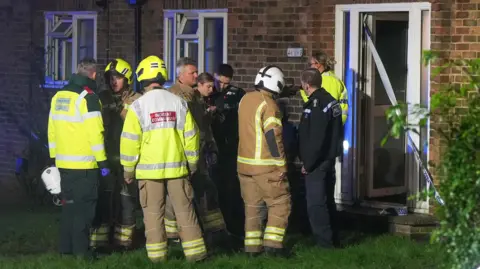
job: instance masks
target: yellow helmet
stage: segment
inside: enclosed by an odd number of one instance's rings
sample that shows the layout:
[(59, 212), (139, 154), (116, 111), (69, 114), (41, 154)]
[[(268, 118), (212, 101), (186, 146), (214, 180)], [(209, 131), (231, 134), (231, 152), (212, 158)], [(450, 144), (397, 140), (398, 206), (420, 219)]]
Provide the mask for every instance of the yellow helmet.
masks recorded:
[(164, 84), (167, 79), (167, 71), (166, 66), (163, 60), (156, 56), (151, 55), (142, 60), (137, 67), (136, 72), (137, 80), (144, 85), (147, 83), (155, 82), (160, 84)]
[(126, 78), (129, 85), (133, 84), (132, 83), (133, 77), (133, 71), (131, 65), (123, 59), (117, 58), (108, 64), (105, 70), (105, 77), (106, 81), (109, 81), (111, 75), (118, 75)]

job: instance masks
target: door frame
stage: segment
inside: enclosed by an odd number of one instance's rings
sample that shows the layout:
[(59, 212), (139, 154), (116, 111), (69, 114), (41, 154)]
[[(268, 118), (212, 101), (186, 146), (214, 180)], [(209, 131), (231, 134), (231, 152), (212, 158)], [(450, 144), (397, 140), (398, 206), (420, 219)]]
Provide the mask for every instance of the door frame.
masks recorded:
[[(430, 34), (431, 3), (425, 2), (418, 3), (357, 4), (343, 5), (336, 5), (335, 16), (335, 72), (337, 76), (343, 79), (349, 91), (349, 116), (346, 125), (343, 162), (336, 167), (341, 167), (340, 178), (337, 171), (337, 186), (334, 194), (338, 203), (352, 203), (362, 199), (364, 191), (364, 168), (359, 165), (361, 158), (359, 147), (361, 143), (358, 121), (361, 115), (358, 75), (360, 69), (361, 31), (360, 13), (369, 12), (409, 12), (408, 49), (407, 95), (406, 102), (411, 103), (421, 103), (425, 91), (429, 97), (430, 77), (429, 66), (424, 66), (420, 63), (422, 58), (421, 51), (430, 48)], [(407, 154), (406, 164), (407, 168), (407, 183), (408, 195), (416, 195), (420, 190), (420, 168), (413, 154)], [(416, 199), (408, 200), (407, 206), (413, 211), (421, 213), (429, 213), (429, 200), (424, 201)], [(410, 133), (413, 141), (420, 149), (420, 136)], [(348, 25), (345, 22), (345, 15), (348, 11), (349, 16)], [(429, 128), (427, 128), (426, 142), (429, 138)], [(429, 160), (428, 144), (425, 154)], [(421, 89), (419, 92), (408, 89)], [(424, 83), (426, 75), (428, 83)], [(349, 31), (344, 30), (347, 25)], [(348, 62), (344, 61), (348, 56)], [(429, 101), (426, 100), (428, 106)]]

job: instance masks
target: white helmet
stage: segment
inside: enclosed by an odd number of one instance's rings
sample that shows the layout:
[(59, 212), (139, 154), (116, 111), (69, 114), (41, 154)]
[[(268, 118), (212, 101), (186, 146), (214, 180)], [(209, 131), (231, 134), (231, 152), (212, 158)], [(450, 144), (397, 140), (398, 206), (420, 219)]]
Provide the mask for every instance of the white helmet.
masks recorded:
[(41, 178), (46, 188), (51, 194), (56, 195), (61, 193), (61, 186), (60, 184), (61, 180), (60, 173), (57, 167), (49, 167), (45, 169), (41, 175)]
[(260, 69), (255, 79), (255, 87), (258, 89), (263, 89), (269, 91), (273, 93), (280, 94), (282, 90), (285, 85), (283, 72), (280, 68), (276, 66), (270, 65)]

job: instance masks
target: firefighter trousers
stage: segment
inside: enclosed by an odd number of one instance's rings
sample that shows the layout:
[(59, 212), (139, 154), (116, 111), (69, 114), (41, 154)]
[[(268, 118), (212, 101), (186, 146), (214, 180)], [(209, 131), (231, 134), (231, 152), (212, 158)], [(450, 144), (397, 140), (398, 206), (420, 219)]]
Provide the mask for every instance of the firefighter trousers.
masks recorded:
[(100, 174), (98, 169), (81, 170), (67, 169), (59, 169), (61, 174), (61, 184), (63, 204), (60, 225), (60, 237), (59, 252), (63, 254), (72, 254), (82, 256), (88, 258), (92, 254), (89, 249), (89, 232), (94, 218), (98, 194), (98, 187)]
[(145, 230), (147, 255), (151, 261), (156, 262), (167, 260), (167, 239), (164, 220), (166, 196), (168, 192), (174, 212), (178, 220), (178, 231), (186, 259), (190, 261), (198, 261), (203, 259), (207, 256), (207, 251), (198, 221), (194, 209), (193, 202), (193, 190), (187, 178), (179, 178), (181, 179), (161, 180), (140, 180), (138, 183), (140, 198), (140, 204), (143, 210)]
[[(207, 172), (199, 171), (192, 176), (192, 185), (194, 193), (194, 199), (196, 206), (196, 210), (198, 214), (203, 232), (207, 233), (211, 233), (225, 230), (225, 222), (221, 211), (219, 207), (217, 190), (214, 183), (210, 178)], [(167, 197), (166, 215), (165, 219), (167, 236), (172, 239), (178, 238), (178, 234), (176, 216), (170, 199)]]
[(137, 201), (137, 184), (126, 184), (123, 178), (123, 174), (120, 169), (119, 171), (113, 171), (112, 175), (101, 180), (100, 185), (99, 197), (96, 212), (96, 214), (90, 239), (90, 246), (96, 248), (109, 246), (113, 235), (113, 243), (118, 246), (127, 247), (132, 247), (136, 221), (135, 212)]
[[(289, 184), (286, 178), (281, 178), (278, 171), (254, 176), (239, 174), (242, 198), (244, 199), (245, 207), (245, 252), (259, 252), (263, 251), (263, 247), (282, 248), (285, 234), (291, 209), (291, 196), (289, 190)], [(267, 223), (265, 229), (262, 228), (262, 212), (263, 202), (267, 204), (268, 212)]]
[(336, 214), (336, 204), (334, 199), (335, 179), (335, 171), (333, 166), (336, 161), (326, 161), (313, 171), (305, 176), (307, 209), (312, 232), (319, 247), (332, 248), (338, 239), (335, 222)]

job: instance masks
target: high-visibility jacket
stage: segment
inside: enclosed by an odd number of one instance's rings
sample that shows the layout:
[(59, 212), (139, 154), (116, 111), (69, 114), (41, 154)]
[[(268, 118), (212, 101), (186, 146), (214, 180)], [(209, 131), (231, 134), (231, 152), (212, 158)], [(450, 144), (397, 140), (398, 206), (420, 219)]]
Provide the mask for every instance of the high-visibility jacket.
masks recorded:
[[(336, 77), (333, 71), (327, 71), (322, 73), (322, 86), (336, 101), (340, 102), (340, 106), (342, 110), (342, 123), (345, 124), (348, 114), (348, 93), (344, 84), (341, 80)], [(309, 98), (305, 91), (301, 88), (300, 92), (302, 99), (304, 103), (308, 102)]]
[(141, 97), (132, 103), (127, 113), (122, 132), (120, 144), (120, 160), (126, 172), (136, 170), (136, 178), (156, 180), (185, 177), (189, 174), (188, 165), (196, 167), (199, 157), (199, 136), (197, 127), (185, 101), (164, 89), (156, 88), (147, 92)]
[(68, 84), (63, 89), (56, 93), (52, 99), (48, 123), (48, 136), (50, 157), (55, 159), (57, 168), (72, 169), (94, 169), (100, 167), (106, 167), (106, 157), (103, 132), (104, 130), (101, 112), (101, 104), (99, 99), (92, 89), (96, 88), (96, 82), (86, 77), (74, 74)]
[(282, 134), (281, 112), (277, 104), (272, 98), (272, 94), (264, 91), (254, 91), (246, 94), (242, 99), (239, 105), (239, 143), (237, 161), (237, 170), (240, 174), (249, 175), (258, 175), (275, 171), (286, 172), (286, 162)]

